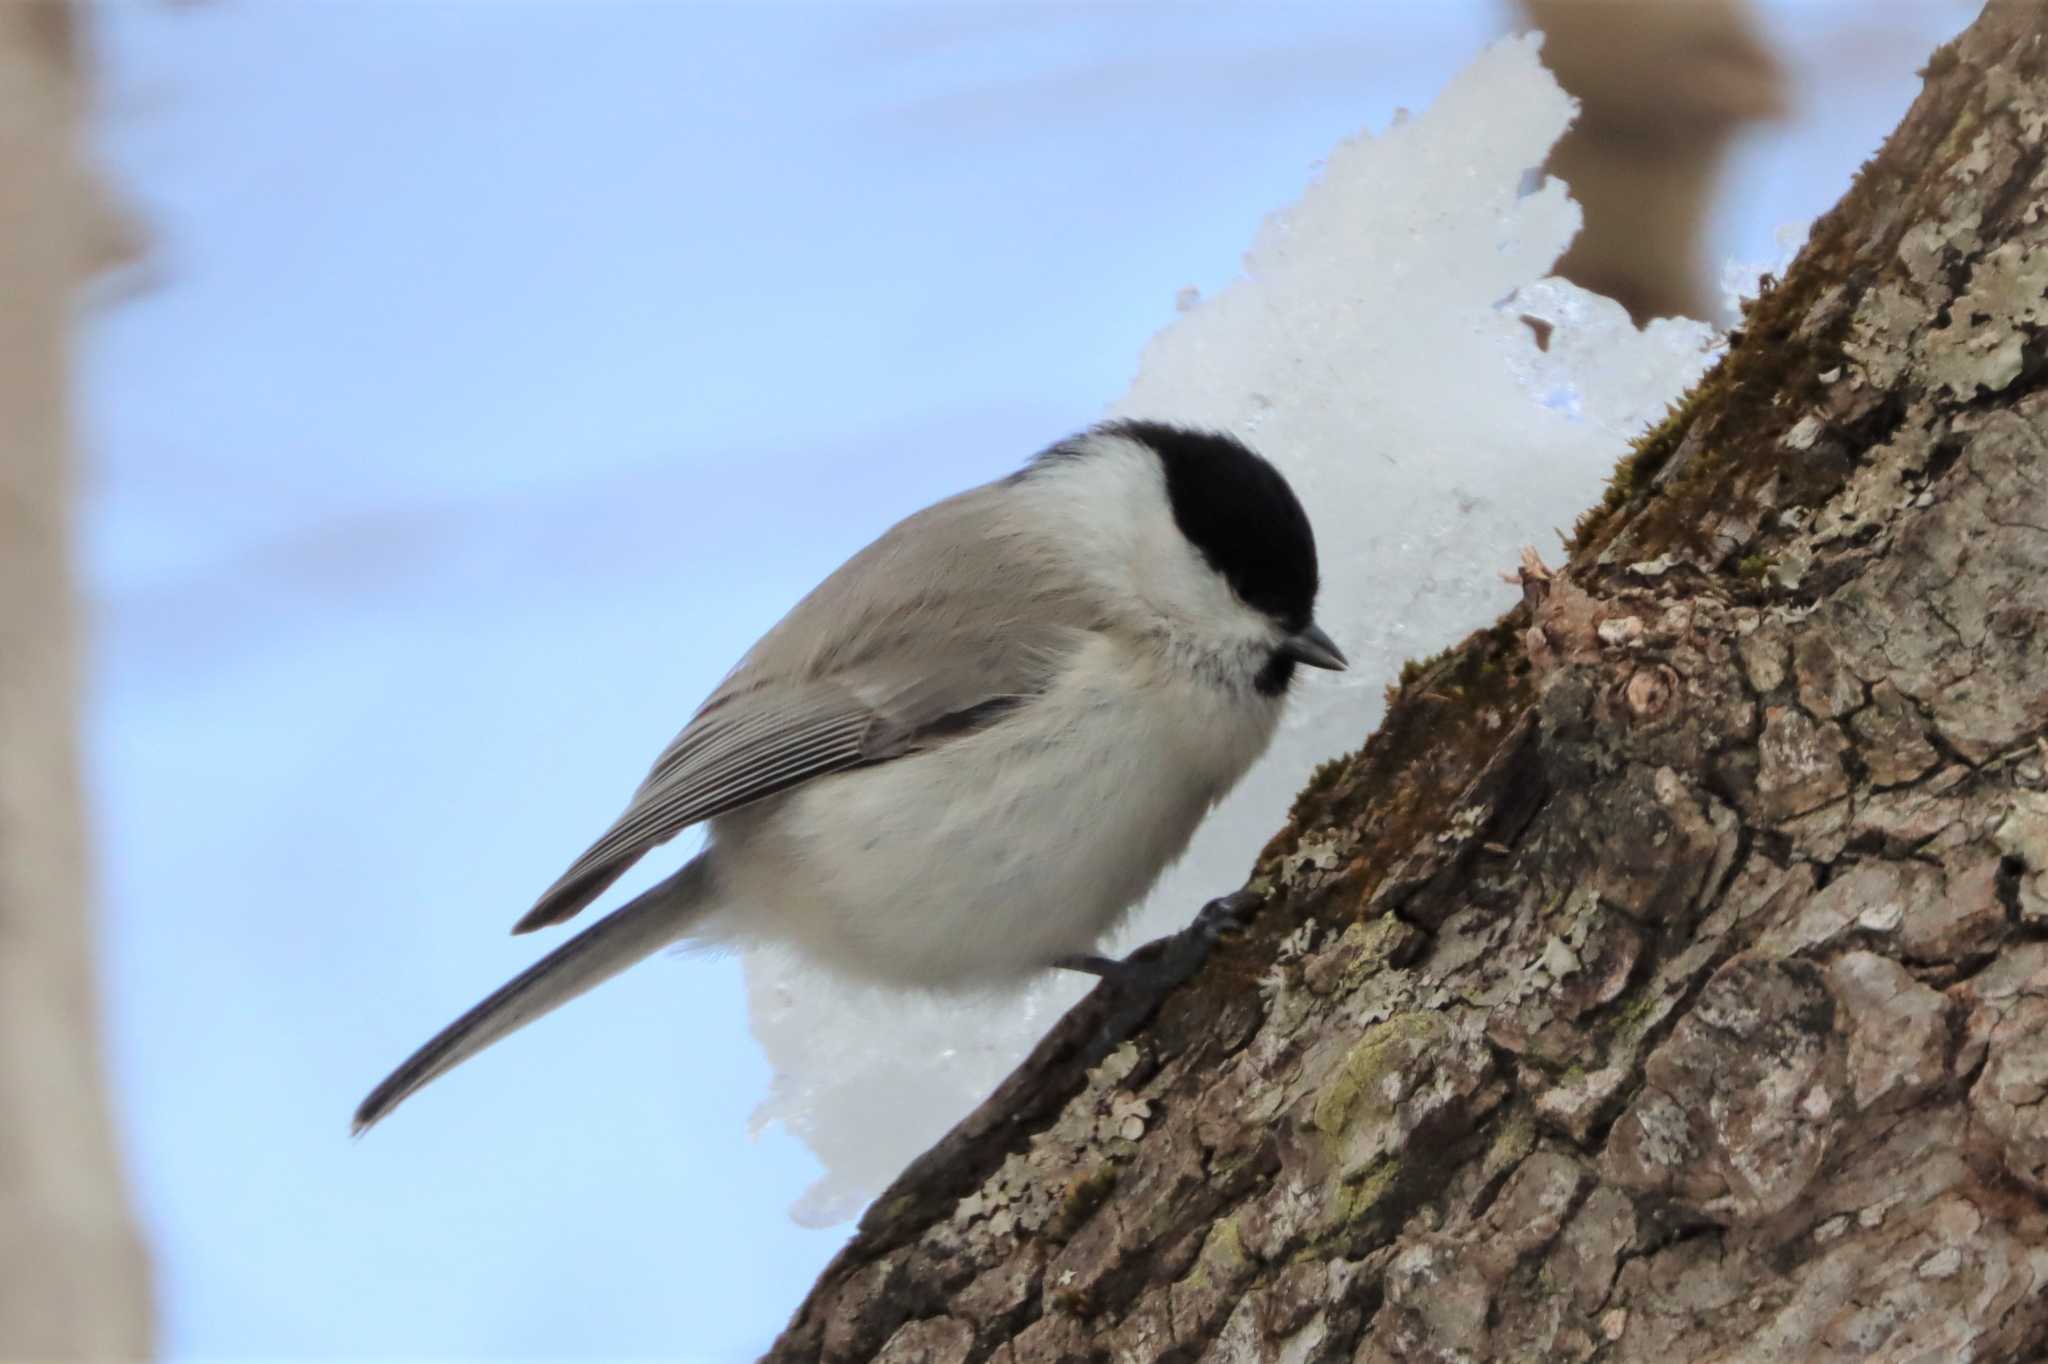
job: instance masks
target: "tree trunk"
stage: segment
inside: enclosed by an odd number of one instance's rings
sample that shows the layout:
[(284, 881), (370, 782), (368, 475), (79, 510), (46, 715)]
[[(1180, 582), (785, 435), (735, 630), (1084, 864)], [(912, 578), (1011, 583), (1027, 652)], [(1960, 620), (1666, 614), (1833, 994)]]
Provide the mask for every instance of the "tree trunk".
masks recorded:
[(1364, 749), (1319, 771), (1255, 870), (1270, 901), (1255, 926), (1099, 1064), (1085, 1055), (1109, 1005), (1098, 990), (993, 1097), (879, 1199), (770, 1354), (774, 1359), (1039, 1362), (1255, 1359), (1275, 1361), (2021, 1359), (2048, 1338), (2048, 517), (2048, 11), (1999, 3), (1931, 62), (1922, 98), (1782, 281), (1751, 307), (1728, 357), (1621, 468), (1555, 574), (1526, 558), (1522, 607), (1412, 675)]
[(80, 94), (68, 9), (55, 3), (0, 3), (0, 1360), (129, 1359), (149, 1350), (149, 1301), (145, 1262), (127, 1211), (101, 1080), (76, 737), (77, 679), (70, 534), (69, 339), (76, 284), (119, 246), (119, 229), (74, 161)]

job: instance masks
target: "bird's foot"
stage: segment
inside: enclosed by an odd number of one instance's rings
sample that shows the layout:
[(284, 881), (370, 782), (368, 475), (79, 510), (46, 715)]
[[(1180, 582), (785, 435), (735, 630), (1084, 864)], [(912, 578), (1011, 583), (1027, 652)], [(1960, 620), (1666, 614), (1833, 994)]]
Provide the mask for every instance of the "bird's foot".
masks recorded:
[(1263, 904), (1263, 897), (1255, 891), (1244, 889), (1208, 901), (1188, 926), (1175, 934), (1144, 944), (1121, 960), (1088, 954), (1074, 954), (1055, 959), (1055, 967), (1096, 975), (1121, 991), (1162, 994), (1187, 980), (1202, 966), (1219, 942), (1242, 930)]
[(1113, 992), (1113, 1008), (1090, 1049), (1091, 1057), (1105, 1056), (1133, 1032), (1173, 990), (1194, 976), (1220, 943), (1241, 932), (1263, 905), (1264, 896), (1247, 888), (1208, 901), (1188, 926), (1177, 933), (1142, 945), (1121, 960), (1077, 953), (1056, 959), (1053, 966), (1099, 976)]

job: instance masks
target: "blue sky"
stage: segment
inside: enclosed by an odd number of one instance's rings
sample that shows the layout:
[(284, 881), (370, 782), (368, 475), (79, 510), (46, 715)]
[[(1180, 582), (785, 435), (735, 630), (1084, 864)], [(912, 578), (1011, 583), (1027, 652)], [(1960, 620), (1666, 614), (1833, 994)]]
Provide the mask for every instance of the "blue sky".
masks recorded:
[[(1264, 213), (1291, 198), (1334, 142), (1428, 99), (1498, 28), (1490, 5), (292, 4), (223, 0), (195, 7), (124, 3), (99, 11), (101, 159), (147, 220), (155, 246), (128, 293), (91, 314), (81, 354), (85, 566), (94, 634), (89, 718), (112, 1072), (136, 1194), (157, 1261), (164, 1347), (172, 1357), (751, 1357), (776, 1331), (843, 1233), (800, 1230), (783, 1215), (815, 1167), (778, 1131), (748, 1140), (746, 1118), (767, 1085), (732, 962), (653, 962), (445, 1080), (360, 1144), (345, 1138), (354, 1100), (411, 1047), (535, 954), (503, 931), (621, 803), (653, 753), (751, 640), (820, 575), (898, 516), (1094, 419), (1120, 391), (1181, 287), (1222, 285)], [(1721, 249), (1745, 261), (1773, 257), (1775, 228), (1825, 209), (1911, 96), (1910, 70), (1967, 6), (1772, 7), (1795, 60), (1818, 60), (1801, 122), (1746, 151)]]

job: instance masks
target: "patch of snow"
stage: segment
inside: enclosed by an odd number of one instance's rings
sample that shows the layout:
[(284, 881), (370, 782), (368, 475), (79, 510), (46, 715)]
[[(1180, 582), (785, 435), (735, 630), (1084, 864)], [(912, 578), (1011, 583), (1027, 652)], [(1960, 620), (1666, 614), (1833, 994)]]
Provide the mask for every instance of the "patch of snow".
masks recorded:
[[(1527, 543), (1546, 543), (1595, 500), (1626, 443), (1704, 372), (1718, 340), (1707, 324), (1667, 319), (1638, 332), (1618, 305), (1546, 276), (1581, 222), (1563, 184), (1529, 175), (1570, 122), (1572, 103), (1539, 62), (1533, 38), (1497, 42), (1447, 88), (1428, 112), (1337, 147), (1297, 203), (1268, 217), (1246, 256), (1243, 276), (1210, 298), (1181, 297), (1178, 314), (1145, 348), (1133, 386), (1112, 412), (1231, 429), (1284, 469), (1316, 523), (1324, 578), (1318, 618), (1353, 661), (1349, 673), (1304, 677), (1273, 749), (1219, 809), (1109, 950), (1175, 931), (1209, 898), (1237, 888), (1314, 764), (1358, 747), (1380, 718), (1383, 688), (1407, 659), (1431, 654), (1493, 620), (1514, 598), (1500, 576)], [(810, 1146), (827, 1172), (792, 1212), (807, 1224), (846, 1219), (987, 1094), (1092, 982), (1058, 972), (1002, 998), (907, 1000), (833, 982), (779, 957), (747, 958), (753, 1027), (779, 1075), (755, 1123), (779, 1122)], [(1548, 349), (1539, 349), (1530, 318), (1549, 325)]]

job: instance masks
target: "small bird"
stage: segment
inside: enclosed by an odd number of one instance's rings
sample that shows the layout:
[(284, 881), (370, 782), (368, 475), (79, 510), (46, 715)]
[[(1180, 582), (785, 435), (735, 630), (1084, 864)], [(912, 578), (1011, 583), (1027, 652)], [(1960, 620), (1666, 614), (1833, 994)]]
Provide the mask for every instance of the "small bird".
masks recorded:
[(659, 757), (622, 814), (514, 926), (516, 934), (564, 922), (583, 910), (644, 854), (696, 823), (708, 824), (705, 847), (681, 869), (575, 936), (428, 1041), (370, 1093), (353, 1116), (358, 1135), (440, 1073), (671, 943), (781, 944), (849, 977), (926, 990), (1007, 984), (1056, 966), (1114, 977), (1125, 967), (1092, 951), (1186, 847), (1200, 822), (1269, 745), (1298, 665), (1342, 670), (1346, 659), (1313, 619), (1319, 569), (1311, 524), (1282, 474), (1230, 435), (1147, 421), (1117, 421), (1049, 447), (1015, 474), (946, 499), (901, 521), (824, 580), (751, 649)]

